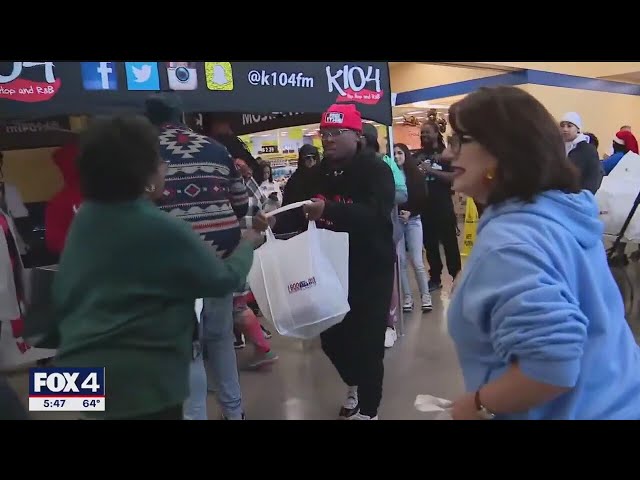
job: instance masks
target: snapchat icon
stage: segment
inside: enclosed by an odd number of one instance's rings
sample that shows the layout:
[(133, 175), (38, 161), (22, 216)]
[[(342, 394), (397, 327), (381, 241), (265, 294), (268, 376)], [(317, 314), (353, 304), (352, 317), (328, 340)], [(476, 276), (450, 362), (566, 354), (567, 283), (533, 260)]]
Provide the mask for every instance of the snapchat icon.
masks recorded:
[(232, 67), (230, 62), (205, 62), (205, 73), (207, 88), (214, 91), (230, 91), (234, 88)]

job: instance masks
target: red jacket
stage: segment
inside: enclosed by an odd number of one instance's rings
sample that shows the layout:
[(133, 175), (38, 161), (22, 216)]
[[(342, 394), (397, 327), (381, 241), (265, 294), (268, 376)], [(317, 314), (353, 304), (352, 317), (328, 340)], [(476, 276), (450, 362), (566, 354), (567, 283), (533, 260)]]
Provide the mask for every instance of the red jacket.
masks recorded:
[(45, 213), (45, 238), (47, 247), (52, 253), (60, 254), (63, 250), (67, 234), (76, 212), (82, 201), (79, 185), (79, 180), (75, 164), (78, 151), (77, 144), (67, 144), (54, 152), (53, 159), (61, 172), (64, 179), (64, 187), (48, 202)]

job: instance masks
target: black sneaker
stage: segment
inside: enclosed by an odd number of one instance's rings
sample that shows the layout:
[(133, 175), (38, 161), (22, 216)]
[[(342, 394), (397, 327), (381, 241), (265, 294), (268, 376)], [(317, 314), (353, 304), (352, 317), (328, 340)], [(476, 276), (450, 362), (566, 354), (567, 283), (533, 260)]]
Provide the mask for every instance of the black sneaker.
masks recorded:
[(264, 335), (265, 339), (271, 339), (272, 337), (272, 333), (268, 329), (261, 325), (260, 326), (262, 331)]
[(236, 336), (236, 339), (234, 343), (234, 348), (237, 349), (241, 349), (245, 348), (246, 344), (245, 339), (243, 334), (238, 335), (240, 336)]
[(437, 281), (429, 280), (428, 286), (429, 288), (429, 293), (435, 292), (436, 291), (442, 289), (442, 284), (440, 280)]

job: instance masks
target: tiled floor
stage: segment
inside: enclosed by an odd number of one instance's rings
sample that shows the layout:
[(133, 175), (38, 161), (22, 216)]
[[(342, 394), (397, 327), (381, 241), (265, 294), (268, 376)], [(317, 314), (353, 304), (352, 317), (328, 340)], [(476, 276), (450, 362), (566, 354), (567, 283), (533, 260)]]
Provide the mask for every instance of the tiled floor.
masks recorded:
[[(443, 312), (447, 301), (447, 285), (445, 290), (434, 296), (434, 311), (423, 315), (417, 312), (405, 316), (405, 335), (399, 339), (394, 347), (388, 350), (385, 360), (386, 371), (382, 405), (379, 413), (381, 419), (426, 419), (427, 415), (414, 410), (415, 397), (420, 394), (430, 394), (447, 398), (456, 397), (462, 390), (462, 382), (454, 351), (448, 336)], [(241, 382), (246, 413), (249, 419), (334, 419), (345, 394), (345, 388), (333, 367), (316, 344), (303, 344), (297, 341), (274, 336), (271, 343), (281, 359), (268, 371), (258, 372), (241, 372)], [(27, 399), (28, 389), (27, 375), (23, 373), (11, 376), (11, 382), (21, 398)], [(43, 412), (32, 412), (35, 419), (67, 419), (76, 418), (78, 414)], [(220, 414), (213, 394), (209, 394), (209, 419), (218, 419)], [(238, 354), (240, 365), (251, 353), (252, 347), (248, 346)]]

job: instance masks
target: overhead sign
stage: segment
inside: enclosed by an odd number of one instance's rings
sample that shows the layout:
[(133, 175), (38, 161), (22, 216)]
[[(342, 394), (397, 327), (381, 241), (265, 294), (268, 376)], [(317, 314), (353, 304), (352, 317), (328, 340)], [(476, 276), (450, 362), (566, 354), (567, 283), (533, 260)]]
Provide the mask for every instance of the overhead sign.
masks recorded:
[(0, 150), (5, 150), (39, 148), (60, 146), (75, 138), (76, 134), (70, 131), (70, 122), (68, 117), (61, 116), (30, 121), (0, 121)]
[(209, 124), (216, 121), (223, 121), (228, 124), (234, 134), (239, 135), (273, 130), (303, 125), (316, 124), (320, 123), (320, 114), (316, 113), (279, 112), (267, 113), (269, 114), (245, 113), (216, 113), (212, 114), (208, 113), (192, 113), (185, 116), (187, 124), (192, 128), (202, 133), (209, 134), (205, 130), (205, 125)]
[(288, 112), (321, 113), (334, 103), (350, 102), (357, 105), (364, 118), (390, 125), (392, 121), (390, 84), (388, 64), (384, 62), (64, 62), (51, 61), (47, 62), (0, 62), (0, 117), (15, 119), (53, 116), (57, 115), (108, 114), (120, 111), (140, 111), (148, 94), (159, 91), (171, 91), (180, 96), (186, 112)]

